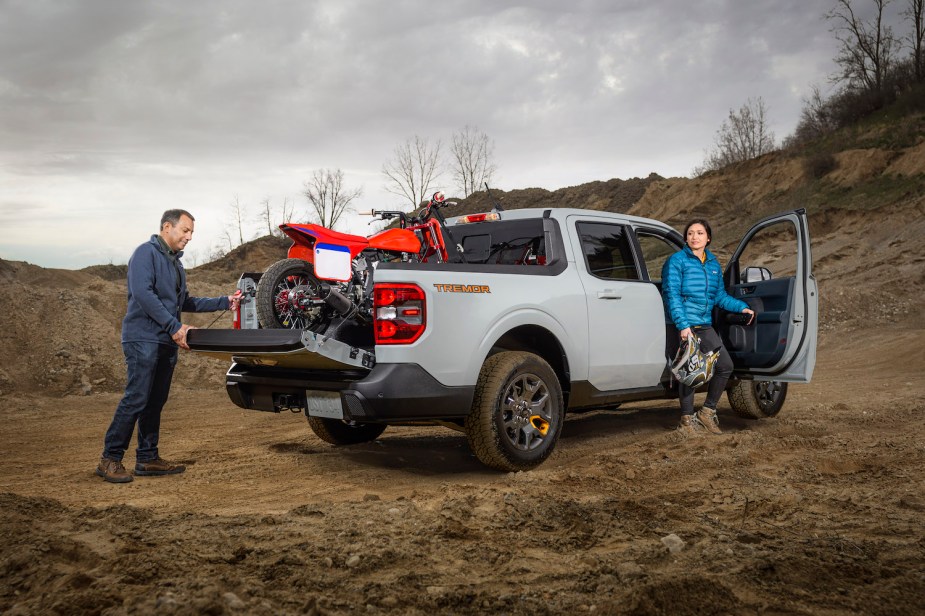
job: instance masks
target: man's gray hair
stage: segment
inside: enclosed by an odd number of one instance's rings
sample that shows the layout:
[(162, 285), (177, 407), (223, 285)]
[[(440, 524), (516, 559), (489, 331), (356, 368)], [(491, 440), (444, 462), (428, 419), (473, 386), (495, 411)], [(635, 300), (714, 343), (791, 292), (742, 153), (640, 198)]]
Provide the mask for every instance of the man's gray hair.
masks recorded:
[(182, 209), (170, 209), (163, 213), (160, 224), (160, 228), (163, 228), (164, 224), (169, 222), (171, 225), (176, 226), (182, 216), (186, 216), (193, 221), (196, 219), (187, 211)]

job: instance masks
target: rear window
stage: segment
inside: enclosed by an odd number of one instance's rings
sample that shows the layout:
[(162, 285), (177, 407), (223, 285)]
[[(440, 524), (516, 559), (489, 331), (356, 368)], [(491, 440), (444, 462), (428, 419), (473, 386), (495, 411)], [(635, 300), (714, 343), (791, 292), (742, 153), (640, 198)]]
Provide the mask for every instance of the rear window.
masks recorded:
[(518, 265), (546, 265), (547, 257), (542, 218), (507, 221), (497, 221), (457, 225), (450, 227), (453, 236), (463, 247), (467, 262), (481, 264)]

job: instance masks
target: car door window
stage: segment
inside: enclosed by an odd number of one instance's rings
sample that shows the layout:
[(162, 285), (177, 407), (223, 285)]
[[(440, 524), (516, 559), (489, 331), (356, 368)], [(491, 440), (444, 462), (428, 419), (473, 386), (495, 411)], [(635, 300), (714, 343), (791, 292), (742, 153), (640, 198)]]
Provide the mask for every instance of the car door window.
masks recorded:
[(656, 283), (661, 282), (661, 276), (662, 268), (666, 260), (673, 254), (679, 250), (679, 247), (664, 237), (643, 231), (637, 230), (637, 240), (641, 250), (649, 280)]
[(797, 232), (794, 224), (790, 221), (783, 222), (762, 228), (755, 233), (744, 248), (738, 259), (739, 273), (744, 273), (747, 268), (765, 268), (770, 274), (771, 280), (796, 276), (797, 254)]
[(633, 255), (627, 235), (627, 230), (624, 226), (604, 223), (584, 222), (578, 222), (577, 228), (586, 266), (589, 273), (598, 278), (609, 280), (639, 280), (640, 276)]

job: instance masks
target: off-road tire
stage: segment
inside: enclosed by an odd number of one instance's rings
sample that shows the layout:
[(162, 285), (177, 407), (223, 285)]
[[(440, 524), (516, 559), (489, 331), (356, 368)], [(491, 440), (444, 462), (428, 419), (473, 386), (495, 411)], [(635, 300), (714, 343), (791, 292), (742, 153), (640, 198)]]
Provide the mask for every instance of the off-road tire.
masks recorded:
[(359, 423), (335, 419), (307, 416), (309, 425), (316, 436), (328, 443), (334, 445), (348, 445), (369, 442), (374, 440), (384, 432), (387, 426), (383, 424)]
[[(529, 470), (539, 465), (551, 454), (560, 435), (564, 419), (564, 405), (561, 387), (557, 375), (547, 362), (537, 355), (525, 352), (502, 352), (488, 358), (483, 365), (476, 386), (472, 407), (465, 421), (465, 430), (470, 447), (481, 462), (491, 468), (503, 471)], [(531, 387), (543, 405), (534, 409), (541, 418), (540, 425), (546, 425), (546, 433), (539, 436), (532, 418), (527, 425), (517, 426), (518, 417), (526, 413), (527, 401), (525, 395), (518, 408), (516, 398), (520, 398), (521, 386)], [(528, 442), (521, 442), (524, 437)]]
[(314, 318), (301, 323), (298, 317), (292, 319), (287, 322), (284, 316), (282, 319), (276, 303), (279, 291), (278, 286), (287, 279), (297, 277), (305, 281), (309, 285), (319, 285), (319, 280), (315, 278), (311, 264), (301, 259), (284, 259), (271, 265), (261, 277), (257, 284), (255, 297), (257, 317), (262, 328), (269, 329), (308, 329), (319, 333), (329, 324), (331, 317), (331, 310), (326, 306), (319, 309), (319, 314)]
[(760, 419), (774, 417), (781, 411), (787, 394), (787, 382), (765, 381), (735, 380), (727, 390), (727, 397), (734, 412), (741, 417), (752, 419)]

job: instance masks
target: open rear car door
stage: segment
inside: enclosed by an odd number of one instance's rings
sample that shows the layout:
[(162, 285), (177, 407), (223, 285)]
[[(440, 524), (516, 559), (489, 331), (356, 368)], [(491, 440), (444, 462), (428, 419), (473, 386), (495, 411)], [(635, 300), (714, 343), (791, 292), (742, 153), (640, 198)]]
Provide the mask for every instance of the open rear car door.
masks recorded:
[(729, 294), (746, 302), (756, 313), (755, 322), (747, 326), (747, 315), (721, 312), (714, 321), (734, 362), (736, 378), (781, 382), (809, 382), (815, 365), (818, 321), (818, 288), (812, 270), (809, 229), (805, 209), (801, 209), (764, 218), (749, 230), (729, 261), (723, 277)]

